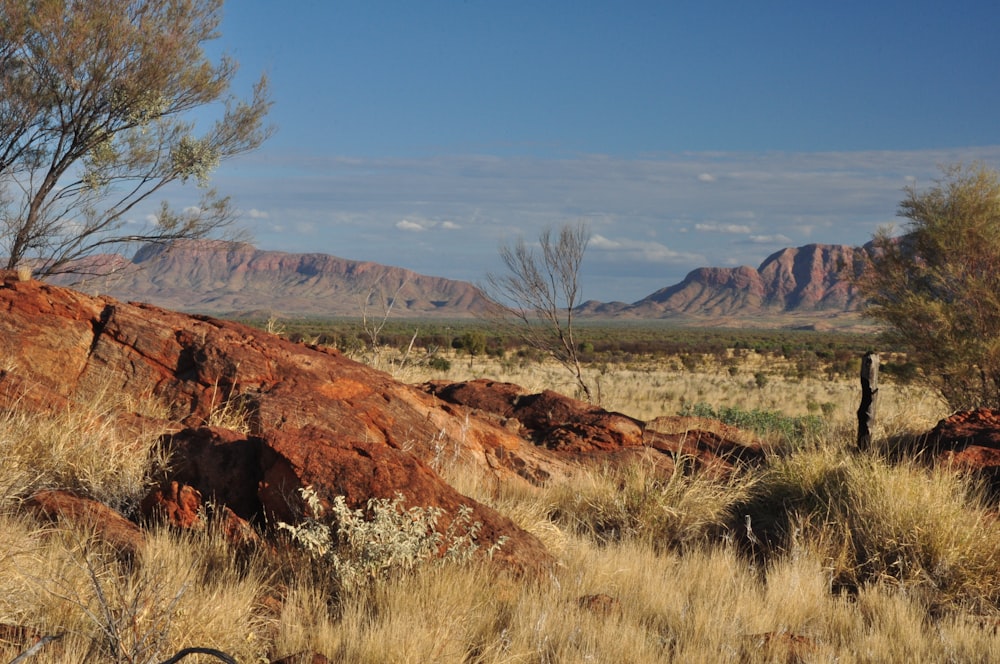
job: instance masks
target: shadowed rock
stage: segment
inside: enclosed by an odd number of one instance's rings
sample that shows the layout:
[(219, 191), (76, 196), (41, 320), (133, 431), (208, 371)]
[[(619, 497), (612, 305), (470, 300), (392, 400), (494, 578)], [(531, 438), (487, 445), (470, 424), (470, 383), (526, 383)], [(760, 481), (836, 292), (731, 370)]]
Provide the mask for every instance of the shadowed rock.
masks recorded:
[(977, 472), (989, 480), (994, 489), (1000, 489), (1000, 411), (984, 408), (955, 413), (939, 422), (926, 436), (926, 442), (935, 452), (937, 459), (959, 469)]
[(133, 555), (140, 550), (144, 542), (144, 536), (140, 528), (113, 509), (97, 501), (75, 495), (67, 491), (55, 490), (37, 492), (26, 501), (25, 506), (42, 518), (65, 521), (80, 529), (92, 531), (98, 538), (126, 555)]

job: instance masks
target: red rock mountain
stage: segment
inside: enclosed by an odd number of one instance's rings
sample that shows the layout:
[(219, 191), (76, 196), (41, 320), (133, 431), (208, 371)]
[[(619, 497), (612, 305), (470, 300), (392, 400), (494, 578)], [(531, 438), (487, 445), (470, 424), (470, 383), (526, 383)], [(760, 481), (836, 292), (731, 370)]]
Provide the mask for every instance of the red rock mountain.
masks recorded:
[[(140, 248), (130, 262), (120, 258), (103, 258), (126, 268), (110, 276), (92, 280), (76, 286), (83, 291), (104, 294), (123, 300), (149, 302), (171, 309), (219, 315), (241, 312), (262, 312), (330, 316), (360, 316), (365, 299), (376, 288), (370, 310), (380, 315), (377, 293), (382, 292), (388, 297), (397, 296), (392, 311), (394, 316), (469, 316), (486, 304), (477, 288), (466, 282), (422, 275), (408, 270), (318, 253), (300, 254), (260, 250), (248, 244), (213, 241), (178, 241), (169, 246), (149, 245)], [(65, 285), (70, 282), (64, 278), (56, 281)]]
[(706, 316), (734, 316), (767, 313), (820, 312), (854, 312), (860, 304), (860, 297), (849, 281), (863, 265), (865, 249), (841, 245), (812, 244), (796, 248), (787, 248), (770, 255), (757, 269), (747, 266), (728, 268), (699, 268), (689, 273), (682, 282), (662, 289), (632, 304), (603, 305), (587, 302), (584, 312), (607, 315), (612, 314), (642, 318), (663, 318), (679, 314)]

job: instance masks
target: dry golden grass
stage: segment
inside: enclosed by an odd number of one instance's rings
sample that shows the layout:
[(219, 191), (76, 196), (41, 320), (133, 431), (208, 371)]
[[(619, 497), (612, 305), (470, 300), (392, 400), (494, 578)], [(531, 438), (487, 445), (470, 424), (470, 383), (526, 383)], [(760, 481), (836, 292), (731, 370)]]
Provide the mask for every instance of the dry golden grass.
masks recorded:
[[(647, 421), (663, 416), (676, 415), (686, 404), (707, 403), (716, 408), (733, 407), (749, 410), (776, 410), (788, 416), (822, 415), (835, 424), (855, 423), (860, 391), (858, 376), (837, 376), (833, 380), (821, 375), (797, 377), (787, 361), (750, 352), (733, 365), (723, 366), (709, 357), (691, 371), (672, 360), (638, 362), (626, 365), (589, 366), (584, 369), (587, 380), (598, 387), (601, 407)], [(410, 366), (399, 378), (414, 383), (429, 380), (459, 381), (486, 378), (518, 384), (530, 392), (552, 389), (572, 396), (576, 391), (575, 384), (566, 369), (554, 361), (512, 361), (483, 356), (472, 357), (454, 354), (448, 355), (452, 368), (444, 372), (421, 366)], [(883, 379), (879, 395), (880, 418), (876, 435), (930, 427), (949, 412), (945, 403), (921, 387), (900, 385)], [(755, 376), (759, 372), (766, 376), (766, 384), (759, 388)]]
[(0, 411), (0, 458), (4, 459), (0, 473), (0, 504), (21, 498), (41, 489), (58, 488), (70, 490), (84, 496), (98, 498), (112, 507), (126, 509), (139, 498), (148, 484), (152, 469), (161, 467), (166, 463), (155, 443), (162, 431), (155, 428), (143, 432), (137, 437), (135, 431), (121, 425), (114, 416), (118, 412), (132, 412), (132, 408), (110, 397), (108, 392), (97, 392), (85, 402), (78, 402), (51, 413), (34, 413), (22, 410)]
[[(35, 661), (157, 662), (192, 644), (230, 652), (241, 661), (255, 661), (269, 650), (274, 621), (260, 608), (267, 586), (262, 565), (234, 565), (235, 557), (218, 534), (204, 533), (181, 535), (164, 531), (152, 531), (139, 558), (125, 561), (85, 532), (26, 524), (7, 515), (5, 524), (17, 537), (2, 544), (0, 559), (8, 564), (0, 576), (0, 623), (27, 626), (39, 634), (66, 634), (64, 638), (46, 649)], [(0, 646), (4, 658), (18, 654), (16, 645)]]
[[(541, 578), (521, 578), (478, 561), (425, 567), (347, 589), (304, 553), (249, 558), (233, 550), (214, 529), (181, 535), (153, 529), (140, 556), (123, 560), (87, 534), (38, 523), (16, 511), (18, 499), (41, 487), (70, 488), (121, 507), (136, 503), (156, 465), (152, 435), (136, 441), (113, 428), (106, 403), (77, 404), (57, 417), (35, 418), (15, 411), (0, 424), (0, 489), (0, 623), (24, 625), (44, 634), (66, 633), (31, 662), (158, 662), (185, 646), (215, 647), (245, 662), (263, 662), (312, 649), (335, 661), (506, 664), (517, 662), (981, 662), (1000, 660), (1000, 537), (996, 501), (974, 482), (951, 471), (851, 452), (856, 388), (853, 380), (787, 379), (776, 370), (762, 389), (751, 383), (758, 366), (735, 371), (640, 368), (606, 371), (601, 378), (605, 406), (645, 419), (676, 412), (685, 402), (779, 410), (789, 415), (816, 414), (809, 404), (829, 401), (827, 429), (775, 456), (761, 469), (721, 480), (682, 470), (670, 476), (644, 465), (582, 472), (573, 484), (498, 486), (457, 465), (441, 470), (460, 491), (490, 505), (541, 539), (559, 562)], [(923, 431), (945, 413), (935, 400), (885, 384), (878, 440), (890, 433)], [(455, 362), (449, 380), (481, 376), (516, 382), (530, 390), (567, 388), (547, 367), (491, 367), (478, 360)], [(0, 640), (0, 661), (10, 661), (24, 646)], [(442, 378), (440, 372), (408, 379)]]

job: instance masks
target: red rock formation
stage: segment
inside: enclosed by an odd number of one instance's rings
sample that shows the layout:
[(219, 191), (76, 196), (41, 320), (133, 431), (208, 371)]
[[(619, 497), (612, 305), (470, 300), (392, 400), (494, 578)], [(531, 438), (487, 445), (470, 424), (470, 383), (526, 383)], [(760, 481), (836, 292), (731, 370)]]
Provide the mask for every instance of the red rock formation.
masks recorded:
[[(408, 506), (438, 506), (453, 514), (464, 505), (481, 524), (480, 543), (487, 547), (505, 537), (499, 556), (515, 566), (531, 567), (551, 560), (539, 542), (499, 514), (454, 491), (433, 469), (461, 463), (494, 479), (539, 482), (570, 476), (582, 461), (657, 454), (670, 465), (674, 452), (691, 448), (705, 464), (728, 468), (729, 461), (753, 450), (719, 435), (665, 432), (618, 413), (611, 413), (555, 393), (527, 394), (515, 385), (480, 380), (456, 385), (408, 386), (331, 350), (296, 344), (234, 322), (179, 314), (145, 304), (125, 303), (36, 282), (19, 282), (14, 275), (0, 273), (0, 356), (7, 358), (0, 374), (0, 407), (43, 407), (48, 403), (63, 403), (97, 390), (108, 390), (131, 403), (179, 423), (165, 439), (173, 457), (172, 472), (144, 503), (145, 515), (164, 517), (178, 527), (198, 526), (201, 502), (231, 510), (233, 523), (261, 526), (273, 519), (294, 520), (302, 513), (297, 490), (311, 485), (325, 502), (341, 494), (353, 508), (362, 506), (370, 499), (403, 495)], [(123, 412), (120, 419), (138, 430), (152, 415)]]
[(1000, 411), (985, 408), (975, 410), (958, 412), (940, 421), (931, 431), (928, 436), (929, 440), (938, 445), (952, 449), (964, 448), (970, 446), (978, 446), (1000, 450)]
[[(812, 311), (846, 312), (856, 310), (861, 300), (850, 279), (860, 270), (866, 254), (864, 249), (842, 245), (811, 244), (801, 247), (783, 249), (766, 258), (758, 268), (743, 266), (728, 268), (706, 267), (693, 270), (679, 283), (659, 290), (629, 306), (612, 308), (609, 312), (619, 316), (656, 317), (675, 314), (719, 316)], [(584, 313), (597, 314), (603, 310), (599, 303), (588, 303)]]
[(148, 518), (161, 518), (171, 525), (181, 528), (190, 528), (202, 526), (200, 512), (203, 506), (201, 493), (192, 486), (174, 481), (169, 481), (152, 490), (143, 500), (140, 506), (141, 512)]
[(578, 453), (617, 450), (624, 447), (640, 446), (643, 442), (642, 423), (623, 414), (609, 412), (581, 401), (547, 390), (537, 394), (527, 394), (517, 385), (482, 379), (452, 384), (428, 383), (423, 387), (429, 392), (451, 403), (463, 405), (499, 419), (500, 424), (509, 427), (509, 420), (517, 420), (519, 429), (538, 445), (555, 450)]

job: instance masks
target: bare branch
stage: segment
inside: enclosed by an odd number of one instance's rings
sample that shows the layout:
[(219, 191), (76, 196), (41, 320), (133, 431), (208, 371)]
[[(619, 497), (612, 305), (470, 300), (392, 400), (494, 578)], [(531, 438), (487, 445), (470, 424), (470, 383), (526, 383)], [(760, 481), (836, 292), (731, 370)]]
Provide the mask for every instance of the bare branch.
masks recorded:
[(488, 273), (484, 289), (491, 306), (486, 316), (494, 323), (507, 326), (519, 336), (522, 342), (553, 357), (572, 373), (578, 387), (587, 401), (593, 401), (593, 391), (583, 375), (574, 330), (574, 310), (580, 303), (579, 271), (589, 239), (589, 230), (584, 223), (562, 225), (555, 240), (550, 229), (543, 231), (539, 238), (540, 256), (520, 238), (512, 245), (502, 246), (498, 253), (507, 270), (504, 274)]

